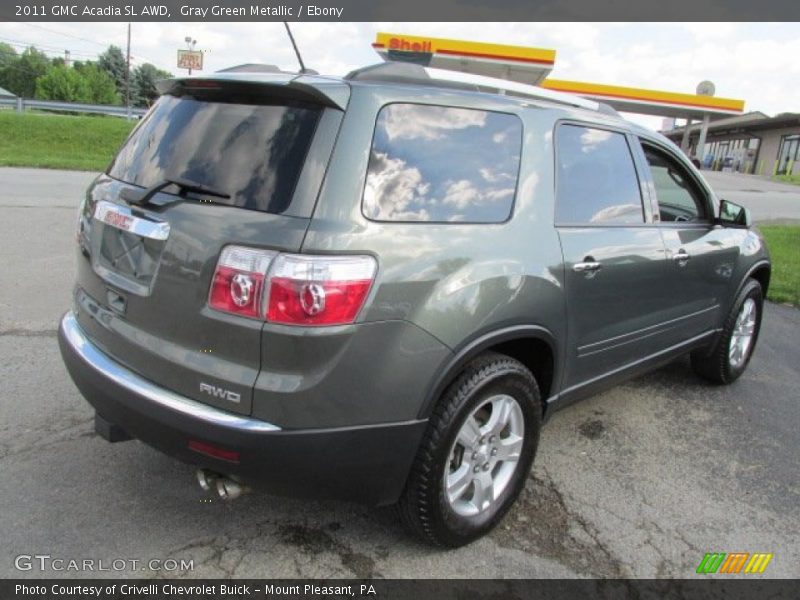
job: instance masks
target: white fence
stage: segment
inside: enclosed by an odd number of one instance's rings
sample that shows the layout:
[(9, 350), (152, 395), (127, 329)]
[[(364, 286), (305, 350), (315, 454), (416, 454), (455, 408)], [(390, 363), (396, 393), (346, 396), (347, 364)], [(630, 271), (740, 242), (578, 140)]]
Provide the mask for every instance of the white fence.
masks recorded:
[(41, 100), (21, 98), (0, 98), (0, 107), (10, 107), (15, 108), (17, 112), (23, 112), (28, 109), (51, 111), (104, 114), (128, 118), (141, 117), (146, 113), (146, 109), (121, 106), (88, 104), (54, 101)]

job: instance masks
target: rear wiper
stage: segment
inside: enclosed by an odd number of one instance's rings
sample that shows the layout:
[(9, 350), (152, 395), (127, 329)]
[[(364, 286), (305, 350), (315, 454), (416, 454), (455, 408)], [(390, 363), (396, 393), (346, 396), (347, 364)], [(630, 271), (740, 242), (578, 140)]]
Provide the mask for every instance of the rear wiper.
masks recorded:
[(225, 199), (230, 199), (230, 194), (215, 189), (202, 184), (196, 183), (189, 180), (177, 178), (167, 179), (167, 181), (179, 187), (184, 192), (193, 192)]
[(229, 199), (230, 195), (224, 192), (219, 191), (205, 185), (180, 178), (169, 178), (147, 189), (143, 192), (134, 191), (129, 188), (122, 190), (120, 197), (128, 203), (143, 206), (149, 203), (154, 196), (165, 188), (171, 185), (177, 186), (180, 190), (183, 197), (187, 191), (225, 199)]

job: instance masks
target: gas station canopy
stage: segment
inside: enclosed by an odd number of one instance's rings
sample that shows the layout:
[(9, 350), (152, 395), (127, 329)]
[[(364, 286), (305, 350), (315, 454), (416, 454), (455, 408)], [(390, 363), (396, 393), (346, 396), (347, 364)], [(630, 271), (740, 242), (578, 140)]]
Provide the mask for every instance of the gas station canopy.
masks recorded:
[(388, 33), (378, 33), (373, 47), (383, 59), (418, 63), (426, 66), (509, 80), (521, 83), (538, 85), (549, 90), (569, 93), (607, 104), (619, 111), (665, 117), (706, 120), (717, 117), (741, 114), (744, 109), (744, 101), (707, 95), (690, 94), (592, 83), (547, 79), (555, 63), (556, 51), (547, 49), (484, 43)]
[(618, 111), (666, 117), (702, 119), (705, 114), (722, 115), (736, 115), (742, 113), (744, 108), (744, 101), (703, 95), (690, 94), (617, 86), (548, 79), (540, 84), (543, 88), (575, 94), (611, 105)]
[(538, 84), (545, 79), (552, 69), (555, 61), (555, 50), (434, 38), (386, 33), (378, 33), (375, 42), (371, 45), (385, 61), (394, 60), (417, 63), (432, 67), (509, 80), (529, 84)]

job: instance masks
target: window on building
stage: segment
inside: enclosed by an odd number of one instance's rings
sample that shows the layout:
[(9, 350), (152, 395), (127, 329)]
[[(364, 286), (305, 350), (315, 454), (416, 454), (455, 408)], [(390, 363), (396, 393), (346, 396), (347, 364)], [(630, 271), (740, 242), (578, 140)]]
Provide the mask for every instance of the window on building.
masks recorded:
[(639, 224), (645, 222), (640, 188), (631, 153), (626, 139), (623, 134), (602, 129), (571, 125), (561, 125), (557, 131), (557, 186), (556, 221), (560, 224)]
[(778, 174), (787, 174), (793, 167), (793, 163), (797, 162), (800, 158), (800, 135), (789, 135), (782, 138), (778, 158)]
[(522, 145), (522, 123), (518, 117), (510, 114), (440, 106), (396, 103), (381, 108), (376, 124), (363, 199), (363, 213), (370, 219), (381, 221), (427, 222), (503, 222), (510, 216), (516, 191)]

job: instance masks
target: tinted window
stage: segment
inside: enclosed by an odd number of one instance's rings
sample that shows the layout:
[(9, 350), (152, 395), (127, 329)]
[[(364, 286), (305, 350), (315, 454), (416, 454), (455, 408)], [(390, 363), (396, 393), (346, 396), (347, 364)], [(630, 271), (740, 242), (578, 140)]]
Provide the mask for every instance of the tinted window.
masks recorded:
[(562, 125), (557, 130), (558, 171), (556, 221), (560, 223), (589, 224), (636, 224), (644, 222), (643, 210), (639, 185), (631, 153), (624, 135), (606, 130), (568, 125)]
[(216, 202), (274, 213), (283, 212), (289, 204), (317, 123), (320, 110), (308, 107), (201, 101), (190, 97), (163, 96), (126, 143), (110, 167), (108, 175), (126, 182), (145, 187), (153, 186), (168, 178), (183, 178), (231, 195), (231, 199), (211, 198)]
[(509, 217), (514, 197), (519, 167), (522, 132), (521, 121), (514, 115), (476, 110), (412, 104), (391, 104), (381, 110), (378, 117), (370, 157), (363, 203), (364, 214), (370, 219), (391, 221), (503, 222)]
[(644, 146), (645, 153), (653, 178), (661, 221), (665, 222), (702, 220), (706, 218), (703, 197), (686, 171), (676, 161), (665, 154), (650, 147)]

